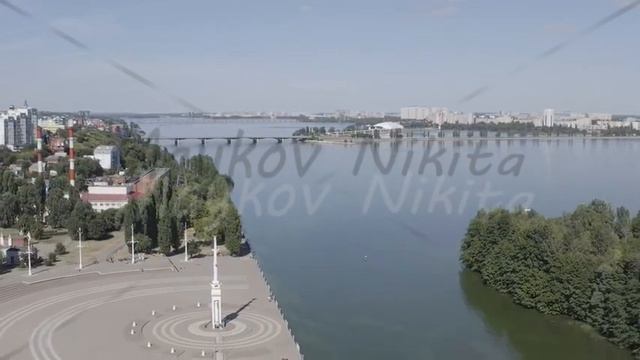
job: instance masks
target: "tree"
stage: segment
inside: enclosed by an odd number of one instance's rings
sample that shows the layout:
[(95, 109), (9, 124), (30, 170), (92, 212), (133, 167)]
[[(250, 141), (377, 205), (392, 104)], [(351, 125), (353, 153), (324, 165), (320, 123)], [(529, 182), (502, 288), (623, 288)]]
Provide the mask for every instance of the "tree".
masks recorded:
[(108, 222), (107, 221), (102, 213), (98, 213), (96, 214), (92, 214), (89, 218), (88, 226), (87, 239), (99, 240), (103, 240), (108, 236), (108, 232), (110, 231)]
[(59, 188), (54, 188), (49, 191), (49, 195), (46, 202), (46, 207), (48, 211), (47, 221), (48, 225), (54, 228), (61, 228), (65, 226), (70, 214), (73, 209), (73, 206), (70, 200), (66, 198), (63, 190)]
[(126, 242), (130, 241), (131, 235), (132, 234), (131, 230), (133, 225), (134, 233), (142, 232), (142, 230), (138, 220), (138, 207), (136, 202), (131, 201), (122, 209), (123, 216), (122, 225), (124, 228), (125, 243)]
[[(135, 245), (134, 245), (136, 252), (143, 253), (147, 253), (147, 254), (151, 253), (153, 249), (152, 240), (147, 236), (143, 234), (135, 234)], [(129, 243), (129, 250), (130, 248), (130, 241)]]
[(157, 245), (158, 233), (158, 223), (157, 216), (156, 203), (153, 197), (148, 197), (139, 204), (140, 214), (139, 216), (141, 224), (142, 229), (142, 233), (146, 235), (151, 239), (154, 246)]
[(190, 257), (195, 257), (201, 254), (201, 245), (200, 241), (192, 240), (188, 242), (188, 252)]
[(12, 193), (5, 193), (0, 196), (0, 227), (6, 228), (14, 226), (17, 218), (20, 214), (20, 206), (17, 197)]
[(7, 170), (0, 170), (0, 193), (4, 194), (6, 193), (10, 193), (14, 194), (18, 191), (18, 187), (21, 185), (21, 181), (15, 177), (13, 173)]
[(18, 202), (20, 205), (20, 214), (32, 215), (37, 216), (39, 213), (41, 205), (40, 204), (41, 198), (39, 189), (35, 185), (30, 183), (26, 183), (18, 188), (17, 195)]
[(36, 220), (35, 216), (31, 215), (24, 215), (24, 214), (19, 217), (16, 227), (20, 230), (25, 234), (31, 233), (32, 238), (36, 239), (40, 239), (44, 233), (44, 229), (43, 225), (40, 221)]
[(616, 209), (616, 214), (615, 231), (618, 237), (622, 239), (626, 238), (629, 235), (631, 223), (631, 218), (629, 210), (624, 207), (620, 207)]
[(92, 235), (96, 234), (95, 230), (90, 234), (90, 226), (95, 214), (95, 213), (90, 204), (85, 203), (80, 201), (81, 202), (76, 203), (66, 222), (66, 227), (72, 240), (78, 240), (79, 236), (79, 228), (85, 236), (85, 239), (96, 239)]
[(228, 251), (233, 255), (239, 255), (241, 247), (242, 235), (241, 222), (240, 217), (235, 207), (231, 203), (229, 207), (228, 205), (224, 216), (223, 225), (223, 232), (224, 243)]
[(640, 239), (640, 210), (637, 215), (634, 218), (631, 224), (631, 230), (632, 234), (635, 238)]
[(98, 214), (104, 219), (106, 226), (108, 232), (117, 231), (121, 229), (123, 220), (123, 212), (118, 209), (107, 209)]
[(172, 244), (171, 233), (171, 223), (170, 212), (167, 206), (162, 206), (161, 211), (158, 227), (158, 244), (159, 250), (162, 254), (169, 255), (171, 251)]
[(75, 162), (76, 166), (76, 172), (77, 176), (84, 178), (90, 178), (99, 176), (103, 176), (104, 172), (98, 161), (93, 159), (87, 158), (77, 158)]

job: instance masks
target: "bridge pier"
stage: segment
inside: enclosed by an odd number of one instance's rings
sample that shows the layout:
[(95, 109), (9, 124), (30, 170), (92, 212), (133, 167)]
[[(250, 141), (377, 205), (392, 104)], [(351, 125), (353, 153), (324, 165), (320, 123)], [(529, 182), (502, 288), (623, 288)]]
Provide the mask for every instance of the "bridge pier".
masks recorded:
[(201, 139), (201, 145), (204, 146), (205, 146), (205, 139)]
[(231, 139), (229, 138), (226, 139), (227, 145), (230, 145), (231, 143)]
[(252, 138), (252, 144), (257, 144), (257, 138)]
[(179, 139), (174, 139), (174, 146), (178, 146), (179, 141), (177, 140)]
[(282, 138), (278, 138), (276, 139), (278, 144), (280, 144), (284, 141), (283, 140)]

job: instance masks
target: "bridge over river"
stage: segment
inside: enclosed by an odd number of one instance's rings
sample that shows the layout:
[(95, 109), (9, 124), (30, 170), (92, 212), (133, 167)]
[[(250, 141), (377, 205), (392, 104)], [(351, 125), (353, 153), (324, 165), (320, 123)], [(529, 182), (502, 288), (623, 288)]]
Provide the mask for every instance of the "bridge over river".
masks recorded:
[(194, 137), (155, 137), (151, 136), (149, 137), (145, 137), (145, 139), (156, 142), (171, 141), (177, 146), (182, 141), (188, 141), (199, 140), (203, 146), (208, 141), (223, 140), (230, 144), (234, 140), (238, 141), (245, 140), (250, 140), (254, 145), (260, 140), (273, 140), (279, 143), (281, 143), (286, 140), (294, 142), (303, 142), (309, 140), (311, 136), (216, 136)]

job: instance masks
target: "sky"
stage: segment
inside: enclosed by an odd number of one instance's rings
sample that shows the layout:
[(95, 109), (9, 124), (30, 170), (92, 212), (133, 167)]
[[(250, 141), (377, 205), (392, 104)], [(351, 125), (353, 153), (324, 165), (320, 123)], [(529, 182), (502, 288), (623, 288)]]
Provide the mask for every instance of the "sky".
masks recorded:
[[(638, 91), (640, 87), (640, 6), (545, 59), (535, 60), (542, 52), (561, 42), (578, 36), (580, 32), (628, 3), (624, 0), (274, 0), (190, 0), (186, 1), (138, 0), (8, 0), (33, 14), (35, 18), (24, 18), (0, 5), (0, 109), (29, 99), (29, 104), (42, 110), (73, 111), (84, 109), (100, 112), (181, 112), (190, 110), (168, 94), (177, 96), (206, 111), (274, 111), (307, 112), (332, 111), (339, 109), (397, 112), (405, 105), (442, 106), (461, 111), (508, 111), (541, 112), (546, 108), (577, 111), (640, 114)], [(105, 59), (114, 59), (158, 86), (153, 90), (112, 67)], [(50, 31), (49, 24), (88, 45), (90, 52), (76, 48)], [(461, 101), (464, 96), (485, 85), (487, 90), (469, 101)], [(526, 64), (525, 71), (510, 75), (513, 69)]]

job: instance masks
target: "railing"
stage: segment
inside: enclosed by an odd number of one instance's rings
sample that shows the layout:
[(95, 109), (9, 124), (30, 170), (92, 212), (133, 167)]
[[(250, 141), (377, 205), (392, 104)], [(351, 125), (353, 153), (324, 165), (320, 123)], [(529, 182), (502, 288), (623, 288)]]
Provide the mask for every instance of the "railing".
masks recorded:
[(288, 321), (285, 316), (285, 314), (272, 292), (271, 287), (266, 277), (256, 253), (252, 248), (250, 255), (255, 262), (260, 272), (260, 274), (267, 288), (269, 294), (269, 298), (276, 306), (281, 316), (290, 335), (293, 340), (295, 345), (298, 352), (299, 358), (300, 360), (304, 360), (304, 355), (302, 354), (300, 345), (296, 342), (295, 337), (292, 330), (289, 325)]

